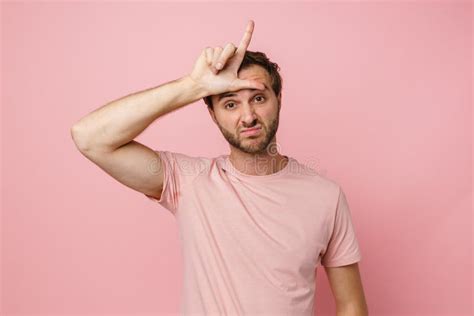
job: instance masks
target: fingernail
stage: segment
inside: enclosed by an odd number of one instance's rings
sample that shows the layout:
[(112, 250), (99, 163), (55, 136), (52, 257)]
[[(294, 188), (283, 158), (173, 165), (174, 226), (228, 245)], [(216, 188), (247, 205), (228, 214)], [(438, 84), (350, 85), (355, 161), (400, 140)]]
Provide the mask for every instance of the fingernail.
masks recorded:
[(222, 64), (221, 63), (217, 63), (216, 67), (217, 69), (221, 69), (222, 68)]

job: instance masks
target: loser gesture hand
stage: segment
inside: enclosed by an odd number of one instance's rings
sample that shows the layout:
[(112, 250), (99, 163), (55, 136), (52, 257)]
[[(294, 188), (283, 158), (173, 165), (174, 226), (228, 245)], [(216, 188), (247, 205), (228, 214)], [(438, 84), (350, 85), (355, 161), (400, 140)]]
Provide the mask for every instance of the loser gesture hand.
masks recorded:
[(247, 49), (250, 43), (254, 27), (254, 20), (249, 20), (243, 37), (237, 49), (232, 43), (229, 43), (223, 48), (219, 46), (214, 48), (206, 47), (195, 62), (194, 67), (189, 77), (206, 91), (209, 96), (231, 91), (236, 91), (242, 89), (259, 89), (263, 90), (265, 88), (263, 84), (254, 80), (242, 80), (238, 78), (238, 70), (244, 58)]

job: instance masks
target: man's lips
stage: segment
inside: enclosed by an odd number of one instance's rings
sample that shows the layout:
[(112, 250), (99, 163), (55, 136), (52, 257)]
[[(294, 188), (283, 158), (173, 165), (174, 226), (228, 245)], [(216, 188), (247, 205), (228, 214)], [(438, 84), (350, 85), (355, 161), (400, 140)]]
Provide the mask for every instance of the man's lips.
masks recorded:
[(252, 128), (246, 129), (242, 131), (241, 130), (241, 134), (245, 136), (255, 135), (260, 133), (262, 128), (260, 127), (256, 127)]
[(256, 127), (243, 130), (240, 132), (243, 133), (253, 131), (255, 131), (261, 129), (260, 125), (259, 127)]

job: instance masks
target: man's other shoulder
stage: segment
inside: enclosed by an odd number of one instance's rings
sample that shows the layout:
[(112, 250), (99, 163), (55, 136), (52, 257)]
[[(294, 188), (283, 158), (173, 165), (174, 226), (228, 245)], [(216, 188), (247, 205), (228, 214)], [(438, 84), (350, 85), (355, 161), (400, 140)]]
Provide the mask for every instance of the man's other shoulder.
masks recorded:
[(195, 175), (199, 174), (208, 169), (212, 162), (216, 158), (213, 158), (181, 152), (179, 152), (168, 150), (155, 150), (165, 162), (172, 168), (177, 168), (180, 170), (176, 170), (181, 174), (186, 175)]

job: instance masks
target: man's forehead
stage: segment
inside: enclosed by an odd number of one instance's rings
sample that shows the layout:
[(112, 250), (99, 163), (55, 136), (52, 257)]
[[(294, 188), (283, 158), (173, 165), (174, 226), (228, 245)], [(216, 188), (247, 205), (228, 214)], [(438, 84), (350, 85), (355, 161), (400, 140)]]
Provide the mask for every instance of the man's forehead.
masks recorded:
[(265, 86), (265, 90), (253, 89), (243, 89), (236, 91), (230, 91), (215, 95), (217, 102), (226, 97), (238, 95), (238, 92), (248, 90), (251, 92), (258, 91), (262, 91), (262, 92), (271, 90), (270, 86), (271, 78), (267, 71), (261, 66), (256, 64), (250, 66), (240, 70), (239, 73), (239, 79), (246, 80), (253, 80), (257, 81), (261, 83)]
[(266, 91), (270, 89), (266, 82), (261, 82), (263, 81), (257, 80), (260, 82), (264, 85), (265, 89), (266, 90), (254, 89), (251, 88), (247, 89), (243, 89), (236, 91), (225, 92), (217, 95), (216, 94), (217, 100), (218, 101), (226, 97), (234, 96), (238, 95), (238, 92), (241, 91), (249, 90), (250, 92), (259, 91)]

